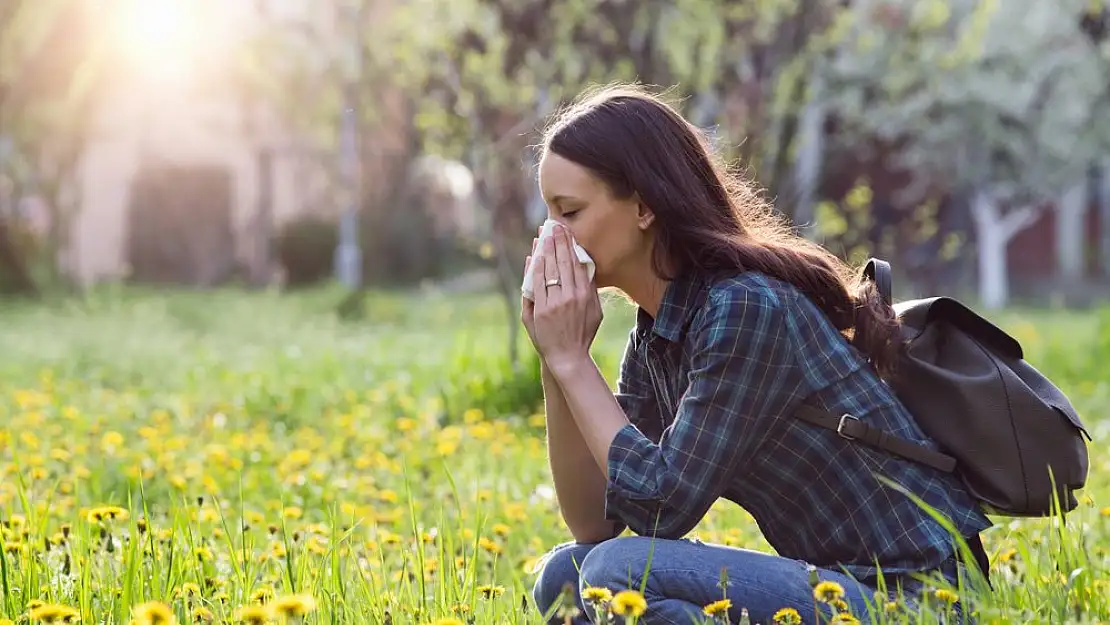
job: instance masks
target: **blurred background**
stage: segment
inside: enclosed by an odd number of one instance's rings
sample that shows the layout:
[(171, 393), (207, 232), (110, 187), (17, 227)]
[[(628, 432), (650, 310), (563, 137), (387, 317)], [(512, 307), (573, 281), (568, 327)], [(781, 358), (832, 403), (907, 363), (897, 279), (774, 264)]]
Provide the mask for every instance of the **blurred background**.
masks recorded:
[(0, 290), (5, 298), (89, 291), (107, 283), (177, 288), (291, 289), (337, 282), (352, 290), (429, 285), (498, 291), (516, 306), (523, 258), (546, 209), (536, 191), (533, 149), (547, 115), (590, 85), (632, 80), (664, 89), (804, 232), (854, 262), (873, 254), (893, 261), (900, 296), (952, 294), (991, 310), (1012, 305), (1087, 307), (1110, 292), (1110, 1), (1090, 0), (1, 0), (0, 5)]

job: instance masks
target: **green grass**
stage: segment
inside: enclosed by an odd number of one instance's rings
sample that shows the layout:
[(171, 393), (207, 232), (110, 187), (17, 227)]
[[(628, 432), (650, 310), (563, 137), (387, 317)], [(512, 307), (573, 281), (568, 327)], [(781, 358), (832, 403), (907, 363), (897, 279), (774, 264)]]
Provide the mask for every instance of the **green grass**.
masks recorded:
[[(309, 594), (316, 604), (306, 623), (431, 622), (451, 615), (479, 623), (538, 622), (536, 613), (520, 609), (533, 581), (529, 566), (551, 546), (569, 538), (550, 493), (534, 359), (514, 371), (507, 358), (507, 311), (496, 298), (482, 295), (377, 294), (367, 299), (362, 317), (336, 315), (340, 294), (327, 289), (291, 295), (224, 291), (177, 293), (105, 289), (84, 299), (0, 305), (0, 514), (5, 523), (0, 562), (0, 619), (24, 620), (37, 601), (73, 607), (88, 622), (126, 623), (138, 603), (161, 602), (183, 623), (207, 609), (216, 622), (233, 622), (238, 610), (264, 596)], [(1110, 465), (1101, 454), (1108, 428), (1098, 420), (1110, 397), (1105, 365), (1110, 364), (1110, 314), (1009, 311), (993, 317), (1022, 340), (1031, 362), (1059, 381), (1095, 432), (1089, 497), (1061, 529), (1049, 519), (1001, 521), (985, 536), (999, 588), (981, 604), (982, 622), (1097, 622), (1109, 619)], [(769, 550), (747, 513), (721, 502), (695, 530), (703, 540)], [(629, 305), (611, 300), (593, 354), (612, 382), (633, 316)], [(108, 519), (101, 506), (119, 506), (125, 518)], [(928, 622), (927, 610), (891, 622)], [(521, 351), (532, 351), (521, 331)]]

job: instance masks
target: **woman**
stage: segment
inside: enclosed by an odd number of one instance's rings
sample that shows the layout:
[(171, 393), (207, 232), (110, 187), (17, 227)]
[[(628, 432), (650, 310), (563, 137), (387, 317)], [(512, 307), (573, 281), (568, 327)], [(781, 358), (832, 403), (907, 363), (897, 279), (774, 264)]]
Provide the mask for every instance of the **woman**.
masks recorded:
[[(889, 372), (898, 348), (896, 319), (870, 283), (850, 285), (850, 271), (835, 256), (791, 232), (747, 184), (730, 177), (711, 154), (704, 136), (663, 101), (636, 88), (618, 86), (587, 96), (561, 114), (545, 134), (539, 178), (550, 216), (562, 225), (535, 255), (535, 301), (523, 300), (522, 320), (542, 360), (550, 462), (560, 509), (574, 539), (547, 554), (533, 592), (539, 610), (548, 611), (568, 583), (574, 588), (581, 623), (589, 614), (578, 593), (587, 586), (642, 589), (648, 605), (642, 623), (687, 623), (708, 604), (727, 596), (733, 621), (746, 608), (753, 622), (769, 623), (780, 608), (794, 607), (806, 623), (814, 623), (812, 575), (840, 584), (852, 613), (864, 620), (881, 572), (886, 588), (915, 588), (914, 574), (938, 571), (955, 584), (959, 568), (951, 535), (913, 501), (875, 476), (894, 480), (951, 520), (964, 537), (973, 537), (991, 524), (955, 477), (851, 441), (791, 416), (804, 401), (934, 447), (879, 377)], [(614, 395), (588, 352), (602, 318), (597, 288), (618, 288), (639, 306)], [(778, 556), (683, 539), (719, 496), (735, 502), (752, 515)], [(597, 263), (594, 282), (571, 252), (577, 241)], [(727, 573), (727, 591), (719, 587), (723, 567)], [(637, 536), (616, 537), (628, 528)]]

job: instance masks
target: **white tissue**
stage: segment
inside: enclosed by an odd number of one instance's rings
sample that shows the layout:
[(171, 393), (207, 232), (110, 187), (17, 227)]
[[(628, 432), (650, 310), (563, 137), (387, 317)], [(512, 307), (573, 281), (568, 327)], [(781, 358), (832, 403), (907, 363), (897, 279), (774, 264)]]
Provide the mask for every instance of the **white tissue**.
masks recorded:
[[(524, 297), (530, 300), (534, 300), (532, 273), (538, 257), (540, 256), (543, 244), (546, 238), (551, 236), (558, 222), (552, 219), (547, 219), (541, 229), (536, 247), (536, 253), (532, 258), (529, 267), (524, 276), (522, 290)], [(573, 247), (580, 263), (585, 264), (588, 272), (589, 280), (593, 279), (596, 269), (594, 261), (581, 246), (574, 242)]]

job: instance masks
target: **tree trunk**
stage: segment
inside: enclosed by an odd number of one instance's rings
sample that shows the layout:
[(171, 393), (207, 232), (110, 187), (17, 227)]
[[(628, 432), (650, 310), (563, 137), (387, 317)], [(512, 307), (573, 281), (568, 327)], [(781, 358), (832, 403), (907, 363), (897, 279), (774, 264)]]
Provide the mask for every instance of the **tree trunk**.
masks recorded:
[(36, 295), (38, 291), (27, 265), (25, 257), (18, 245), (8, 219), (0, 214), (0, 293), (14, 295)]
[(257, 150), (256, 157), (257, 179), (257, 205), (252, 236), (254, 240), (254, 253), (251, 260), (250, 284), (257, 288), (269, 286), (273, 275), (273, 257), (272, 250), (274, 234), (273, 196), (274, 174), (274, 155), (272, 150), (264, 147)]
[(795, 161), (793, 175), (793, 185), (795, 189), (795, 198), (793, 209), (793, 221), (808, 238), (814, 238), (818, 231), (816, 220), (815, 203), (816, 193), (821, 174), (821, 166), (824, 149), (824, 126), (826, 114), (826, 107), (823, 101), (823, 79), (819, 72), (815, 71), (811, 73), (810, 82), (813, 93), (802, 112), (798, 132), (798, 155)]
[(1009, 300), (1008, 268), (1006, 255), (1009, 242), (1019, 232), (1030, 226), (1040, 214), (1040, 209), (1035, 206), (1024, 206), (1003, 214), (989, 192), (979, 191), (972, 200), (972, 213), (976, 228), (978, 255), (979, 292), (982, 306), (987, 309), (999, 309), (1005, 307)]
[(1064, 191), (1058, 202), (1056, 216), (1056, 248), (1058, 276), (1062, 281), (1075, 282), (1083, 277), (1086, 246), (1085, 241), (1085, 220), (1088, 204), (1086, 176)]
[(1104, 160), (1098, 170), (1098, 183), (1097, 187), (1098, 198), (1096, 202), (1099, 213), (1099, 264), (1103, 276), (1110, 277), (1110, 158)]

